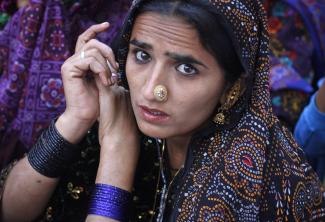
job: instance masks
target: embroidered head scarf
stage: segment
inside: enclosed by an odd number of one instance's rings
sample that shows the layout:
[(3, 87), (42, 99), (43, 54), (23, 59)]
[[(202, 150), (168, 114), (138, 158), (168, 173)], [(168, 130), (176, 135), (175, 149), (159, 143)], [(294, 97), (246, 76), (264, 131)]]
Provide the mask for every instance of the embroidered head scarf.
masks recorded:
[[(324, 219), (325, 211), (323, 200), (323, 191), (315, 174), (304, 158), (301, 149), (297, 146), (288, 130), (282, 127), (272, 112), (269, 91), (269, 81), (268, 36), (264, 9), (259, 1), (251, 0), (186, 0), (188, 4), (200, 2), (210, 7), (210, 11), (222, 17), (228, 24), (227, 31), (232, 40), (245, 71), (245, 80), (246, 90), (239, 100), (229, 111), (224, 125), (214, 124), (193, 138), (189, 151), (193, 159), (185, 163), (185, 170), (181, 180), (181, 184), (175, 193), (175, 200), (170, 217), (171, 221), (298, 221), (313, 220), (318, 221)], [(121, 71), (125, 73), (125, 67), (130, 35), (138, 9), (149, 0), (138, 0), (133, 2), (132, 8), (126, 21), (122, 36), (123, 38), (117, 56)]]

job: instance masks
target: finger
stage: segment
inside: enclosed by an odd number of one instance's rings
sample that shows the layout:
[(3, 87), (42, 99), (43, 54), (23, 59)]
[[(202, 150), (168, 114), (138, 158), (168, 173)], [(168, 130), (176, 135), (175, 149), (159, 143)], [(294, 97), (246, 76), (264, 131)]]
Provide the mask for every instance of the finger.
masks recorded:
[[(85, 51), (83, 49), (84, 55), (83, 59), (79, 56), (75, 54), (73, 57), (73, 60), (76, 61), (76, 64), (79, 64), (79, 62), (83, 62), (85, 58), (88, 58), (93, 57), (96, 61), (100, 63), (103, 68), (104, 66), (105, 71), (103, 72), (98, 73), (100, 77), (105, 85), (107, 84), (110, 85), (114, 84), (111, 80), (111, 72), (108, 66), (107, 67), (106, 59), (105, 59), (97, 48), (92, 48), (92, 49)], [(84, 71), (83, 69), (82, 71)]]
[(76, 45), (75, 52), (79, 52), (82, 47), (90, 40), (96, 37), (97, 34), (102, 32), (106, 30), (107, 30), (110, 25), (108, 22), (104, 22), (104, 23), (93, 25), (91, 26), (84, 32), (79, 36)]
[(108, 85), (105, 85), (99, 75), (97, 76), (95, 76), (95, 82), (97, 87), (99, 91), (100, 96), (101, 95), (105, 95), (102, 93), (107, 91), (104, 90), (109, 90), (110, 87), (105, 87)]
[(101, 80), (101, 81), (105, 86), (112, 85), (112, 82), (107, 77), (106, 71), (102, 69), (104, 67), (98, 62), (94, 62), (89, 65), (90, 69), (90, 70), (94, 70), (93, 72), (94, 74), (98, 74), (98, 75)]
[(78, 77), (85, 77), (87, 73), (91, 72), (92, 73), (99, 76), (103, 83), (103, 84), (108, 85), (113, 84), (107, 78), (107, 69), (95, 58), (97, 57), (89, 56), (91, 57), (86, 57), (82, 60), (79, 59), (71, 61), (73, 67), (74, 66), (78, 71), (79, 69), (79, 73), (82, 73), (82, 76), (78, 75)]
[(115, 84), (109, 79), (111, 78), (107, 78), (107, 72), (102, 72), (98, 74), (100, 75), (99, 76), (105, 86), (109, 86)]
[(111, 78), (112, 72), (107, 63), (107, 60), (103, 56), (98, 48), (93, 48), (84, 52), (88, 54), (85, 56), (94, 57), (95, 57), (98, 62), (105, 68), (106, 72), (102, 73), (100, 73), (101, 78), (105, 78), (109, 83), (110, 84), (114, 84), (111, 80), (110, 82)]
[(105, 58), (109, 61), (109, 65), (111, 69), (112, 72), (117, 72), (119, 67), (118, 63), (116, 61), (114, 53), (112, 49), (107, 45), (95, 39), (91, 39), (84, 47), (83, 50), (86, 50), (92, 48), (97, 48)]

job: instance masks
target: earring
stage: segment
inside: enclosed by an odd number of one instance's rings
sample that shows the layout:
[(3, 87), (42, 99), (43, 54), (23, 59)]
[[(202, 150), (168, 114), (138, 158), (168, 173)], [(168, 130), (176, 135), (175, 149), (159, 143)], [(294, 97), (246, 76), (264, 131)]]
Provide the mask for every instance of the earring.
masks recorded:
[(237, 101), (239, 98), (241, 91), (241, 79), (238, 79), (232, 87), (226, 97), (226, 99), (225, 103), (221, 105), (218, 109), (217, 113), (214, 118), (213, 121), (214, 122), (217, 124), (223, 125), (225, 122), (226, 117), (225, 116), (225, 112), (229, 110)]
[(166, 87), (162, 85), (157, 85), (154, 89), (153, 93), (156, 100), (160, 102), (162, 102), (167, 101), (168, 97), (168, 92)]

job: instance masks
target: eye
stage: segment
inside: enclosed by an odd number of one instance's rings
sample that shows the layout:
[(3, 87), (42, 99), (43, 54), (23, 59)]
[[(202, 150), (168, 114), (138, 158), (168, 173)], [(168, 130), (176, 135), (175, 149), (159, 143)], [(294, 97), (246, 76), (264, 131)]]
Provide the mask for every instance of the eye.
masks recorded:
[(190, 64), (181, 64), (177, 66), (176, 69), (184, 75), (194, 75), (198, 73), (198, 71), (195, 67)]
[(135, 53), (135, 58), (138, 63), (146, 63), (150, 61), (151, 59), (151, 58), (149, 54), (141, 50), (136, 50)]

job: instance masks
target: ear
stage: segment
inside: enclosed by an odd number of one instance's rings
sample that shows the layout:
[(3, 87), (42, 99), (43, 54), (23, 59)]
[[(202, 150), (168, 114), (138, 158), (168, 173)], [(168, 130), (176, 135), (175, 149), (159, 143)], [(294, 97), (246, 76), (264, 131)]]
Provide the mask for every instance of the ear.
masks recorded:
[(219, 103), (222, 107), (223, 104), (225, 104), (227, 96), (228, 95), (231, 88), (233, 84), (227, 83), (225, 88), (224, 89), (219, 101)]
[[(229, 102), (229, 98), (233, 92), (234, 85), (238, 83), (239, 81), (240, 87), (240, 92), (238, 98), (242, 96), (244, 93), (246, 89), (246, 85), (244, 79), (241, 74), (241, 76), (233, 83), (227, 83), (227, 84), (223, 92), (223, 93), (220, 98), (220, 104), (221, 106), (225, 104), (227, 102)], [(238, 100), (234, 101), (235, 102)]]

